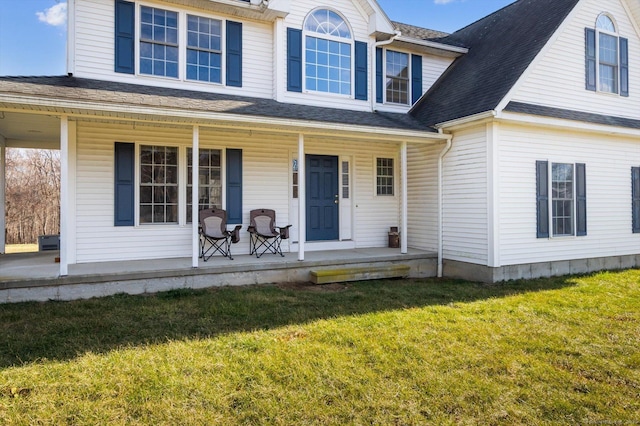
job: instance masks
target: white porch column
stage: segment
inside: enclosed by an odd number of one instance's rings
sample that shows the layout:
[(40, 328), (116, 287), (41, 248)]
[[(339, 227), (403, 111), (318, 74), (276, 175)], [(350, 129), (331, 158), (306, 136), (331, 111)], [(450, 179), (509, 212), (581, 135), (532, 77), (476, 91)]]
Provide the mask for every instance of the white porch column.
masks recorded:
[(69, 257), (68, 253), (70, 230), (69, 224), (71, 219), (70, 216), (70, 187), (71, 183), (69, 177), (69, 122), (67, 116), (62, 116), (60, 124), (60, 149), (61, 171), (60, 196), (60, 265), (59, 272), (60, 276), (68, 276), (68, 267)]
[(0, 254), (5, 254), (6, 244), (5, 236), (6, 222), (5, 218), (6, 210), (6, 199), (5, 195), (6, 177), (6, 142), (3, 136), (0, 134)]
[(402, 142), (401, 149), (401, 185), (402, 187), (401, 192), (402, 196), (401, 203), (401, 224), (402, 224), (400, 236), (401, 240), (401, 253), (405, 255), (408, 251), (408, 244), (407, 240), (408, 234), (408, 196), (407, 192), (408, 188), (407, 167), (407, 142)]
[(303, 134), (299, 134), (298, 155), (298, 203), (299, 207), (298, 214), (298, 260), (303, 262), (305, 253), (304, 254), (306, 235), (306, 182), (305, 159), (304, 136)]
[(198, 225), (199, 219), (198, 215), (199, 207), (199, 182), (198, 178), (199, 172), (199, 126), (193, 126), (192, 155), (192, 268), (198, 268), (199, 250), (199, 244)]

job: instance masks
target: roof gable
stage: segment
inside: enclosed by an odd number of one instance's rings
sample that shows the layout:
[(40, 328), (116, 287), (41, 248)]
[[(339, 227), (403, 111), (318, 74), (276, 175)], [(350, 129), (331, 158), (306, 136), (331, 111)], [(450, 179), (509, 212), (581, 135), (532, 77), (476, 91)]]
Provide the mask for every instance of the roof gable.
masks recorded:
[(470, 51), (465, 55), (458, 58), (413, 108), (411, 114), (426, 124), (430, 126), (495, 109), (553, 35), (580, 0), (519, 0), (510, 5), (446, 37), (439, 39), (441, 43), (467, 47)]

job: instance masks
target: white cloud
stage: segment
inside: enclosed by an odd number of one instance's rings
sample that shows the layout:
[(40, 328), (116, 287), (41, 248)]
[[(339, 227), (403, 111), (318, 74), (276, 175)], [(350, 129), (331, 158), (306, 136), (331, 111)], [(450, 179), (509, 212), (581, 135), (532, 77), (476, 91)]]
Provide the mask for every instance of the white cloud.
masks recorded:
[(434, 0), (434, 3), (437, 4), (446, 4), (454, 2), (456, 0)]
[(40, 21), (53, 26), (61, 26), (66, 23), (67, 15), (67, 2), (62, 2), (64, 3), (59, 3), (41, 12), (35, 12), (39, 20)]

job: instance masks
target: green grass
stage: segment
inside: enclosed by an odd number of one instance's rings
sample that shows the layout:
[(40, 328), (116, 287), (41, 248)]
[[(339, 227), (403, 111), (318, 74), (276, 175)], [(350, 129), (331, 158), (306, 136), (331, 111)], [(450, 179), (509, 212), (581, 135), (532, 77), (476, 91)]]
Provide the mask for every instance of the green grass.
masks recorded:
[(30, 303), (0, 306), (0, 424), (106, 424), (113, 425), (360, 424), (401, 425), (422, 424), (638, 424), (640, 420), (640, 270), (514, 282), (491, 286), (451, 280), (376, 281), (318, 287), (301, 286), (264, 286), (193, 291), (175, 291), (149, 296), (122, 296), (71, 302)]

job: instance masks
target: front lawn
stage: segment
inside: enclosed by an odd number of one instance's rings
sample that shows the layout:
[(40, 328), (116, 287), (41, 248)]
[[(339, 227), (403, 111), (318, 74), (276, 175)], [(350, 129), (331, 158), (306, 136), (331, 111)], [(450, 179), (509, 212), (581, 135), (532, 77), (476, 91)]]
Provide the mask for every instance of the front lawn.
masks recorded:
[(111, 425), (358, 424), (507, 424), (635, 424), (640, 423), (640, 269), (578, 277), (565, 277), (487, 285), (448, 280), (378, 281), (316, 287), (297, 285), (221, 288), (204, 291), (175, 291), (147, 296), (119, 296), (83, 301), (0, 305), (0, 424), (107, 424)]

